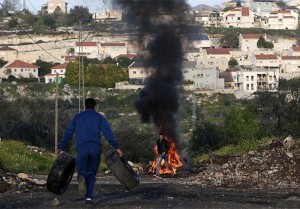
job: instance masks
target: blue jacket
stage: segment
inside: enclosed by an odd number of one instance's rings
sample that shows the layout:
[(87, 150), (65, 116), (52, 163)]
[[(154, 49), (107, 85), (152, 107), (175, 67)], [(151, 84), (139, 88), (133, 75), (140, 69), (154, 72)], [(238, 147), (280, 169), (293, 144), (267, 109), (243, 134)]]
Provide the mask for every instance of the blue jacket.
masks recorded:
[(68, 142), (71, 138), (75, 131), (76, 139), (77, 149), (84, 144), (91, 142), (93, 143), (97, 143), (101, 146), (101, 137), (100, 132), (102, 132), (105, 137), (108, 141), (110, 145), (117, 149), (119, 148), (119, 144), (112, 131), (109, 123), (102, 115), (98, 113), (93, 109), (86, 109), (86, 110), (76, 115), (68, 125), (60, 142), (59, 149), (62, 151), (64, 151)]

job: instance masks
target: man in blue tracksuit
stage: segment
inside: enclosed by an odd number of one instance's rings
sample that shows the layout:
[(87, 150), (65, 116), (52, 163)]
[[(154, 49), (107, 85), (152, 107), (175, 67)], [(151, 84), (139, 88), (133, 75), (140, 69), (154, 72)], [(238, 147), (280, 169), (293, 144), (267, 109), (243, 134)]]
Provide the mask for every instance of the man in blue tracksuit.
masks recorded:
[(60, 142), (59, 148), (62, 155), (65, 151), (66, 145), (75, 132), (76, 137), (77, 153), (77, 161), (78, 183), (78, 191), (86, 197), (86, 204), (94, 205), (92, 200), (97, 171), (99, 167), (101, 154), (101, 140), (100, 133), (102, 132), (105, 137), (108, 141), (110, 145), (114, 147), (118, 153), (121, 158), (122, 156), (122, 152), (120, 148), (117, 140), (114, 135), (112, 131), (109, 122), (100, 114), (95, 111), (96, 101), (92, 98), (87, 98), (85, 101), (85, 111), (82, 112), (76, 115), (68, 125)]

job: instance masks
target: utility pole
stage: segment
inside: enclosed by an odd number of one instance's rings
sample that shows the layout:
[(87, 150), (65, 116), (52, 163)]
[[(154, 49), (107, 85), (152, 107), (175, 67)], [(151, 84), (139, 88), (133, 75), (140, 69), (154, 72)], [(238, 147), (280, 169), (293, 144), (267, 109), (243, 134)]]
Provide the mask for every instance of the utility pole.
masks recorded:
[(59, 154), (58, 153), (58, 80), (59, 76), (58, 78), (58, 73), (56, 73), (56, 87), (55, 102), (55, 155)]
[(78, 80), (79, 78), (78, 82), (79, 86), (78, 84), (78, 92), (79, 102), (78, 111), (80, 114), (81, 110), (81, 72), (82, 64), (81, 66), (82, 58), (82, 46), (83, 48), (82, 43), (83, 45), (82, 40), (82, 20), (79, 20), (79, 67), (78, 72), (79, 70), (78, 77), (79, 75)]

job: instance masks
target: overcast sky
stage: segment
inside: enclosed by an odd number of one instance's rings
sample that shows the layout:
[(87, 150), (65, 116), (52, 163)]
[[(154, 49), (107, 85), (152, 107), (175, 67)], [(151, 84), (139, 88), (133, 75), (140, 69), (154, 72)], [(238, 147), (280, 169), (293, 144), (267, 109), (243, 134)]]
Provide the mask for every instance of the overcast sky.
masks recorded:
[[(89, 8), (90, 12), (96, 12), (104, 8), (105, 7), (105, 3), (104, 5), (103, 1), (109, 2), (111, 0), (66, 0), (66, 1), (68, 4), (68, 8), (71, 8), (75, 6), (76, 5), (80, 5), (85, 6)], [(49, 1), (47, 0), (25, 0), (26, 1), (26, 6), (31, 12), (36, 13), (40, 10), (42, 5), (47, 3)], [(211, 6), (217, 5), (220, 4), (226, 0), (186, 0), (189, 5), (194, 6), (201, 4), (205, 4)], [(23, 0), (20, 0), (21, 5), (23, 5)], [(1, 0), (2, 2), (4, 1), (2, 0)]]

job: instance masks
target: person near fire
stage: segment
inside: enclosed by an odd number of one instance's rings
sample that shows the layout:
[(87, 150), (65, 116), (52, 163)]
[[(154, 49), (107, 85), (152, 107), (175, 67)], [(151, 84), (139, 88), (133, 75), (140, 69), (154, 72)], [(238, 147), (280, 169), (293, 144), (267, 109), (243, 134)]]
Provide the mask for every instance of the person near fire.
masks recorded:
[(161, 167), (162, 160), (164, 160), (165, 164), (167, 167), (167, 168), (171, 170), (173, 175), (175, 174), (175, 172), (171, 165), (169, 164), (168, 159), (168, 152), (170, 148), (170, 145), (168, 140), (164, 137), (163, 133), (159, 133), (159, 137), (156, 143), (157, 147), (158, 156), (157, 161), (157, 165), (154, 176), (157, 177), (159, 177), (159, 174)]
[(64, 153), (68, 142), (72, 137), (75, 132), (76, 137), (77, 155), (78, 191), (81, 195), (85, 195), (86, 200), (84, 201), (88, 205), (93, 205), (93, 201), (92, 201), (97, 172), (100, 164), (101, 156), (101, 139), (100, 135), (101, 131), (111, 146), (115, 148), (119, 156), (122, 157), (122, 152), (116, 139), (109, 123), (104, 117), (95, 110), (96, 105), (96, 101), (92, 98), (87, 98), (85, 101), (85, 110), (74, 117), (69, 123), (64, 133), (59, 145), (60, 154)]

